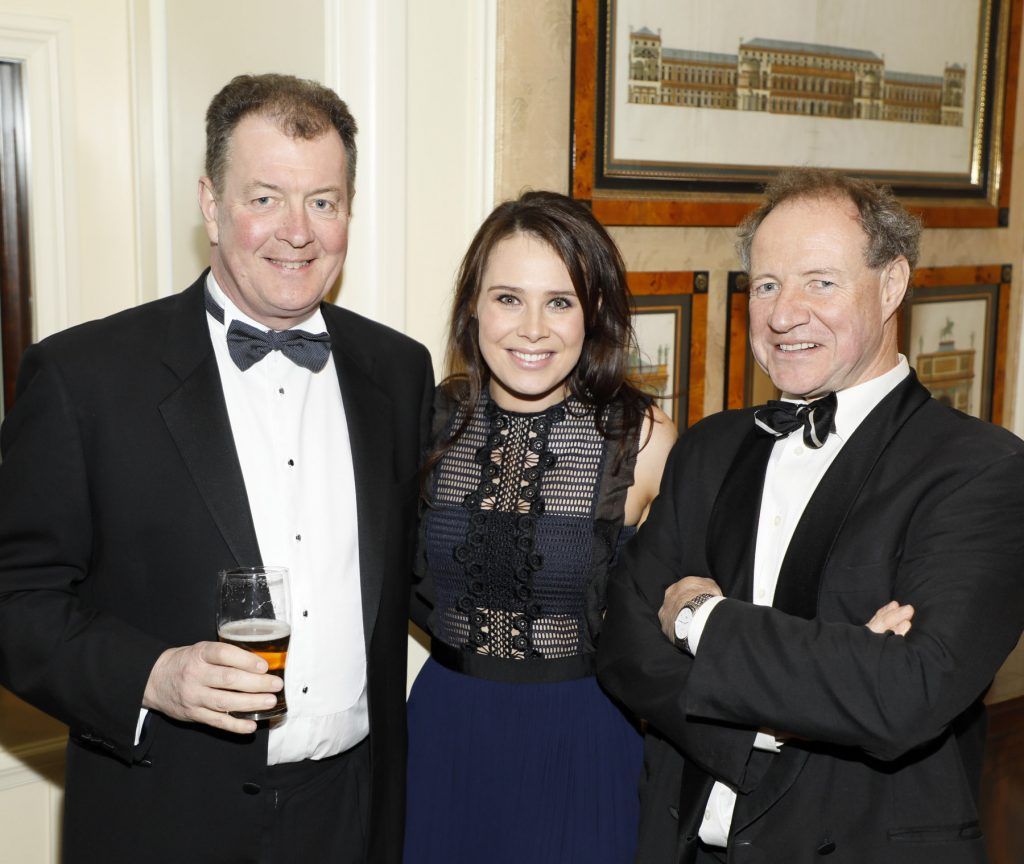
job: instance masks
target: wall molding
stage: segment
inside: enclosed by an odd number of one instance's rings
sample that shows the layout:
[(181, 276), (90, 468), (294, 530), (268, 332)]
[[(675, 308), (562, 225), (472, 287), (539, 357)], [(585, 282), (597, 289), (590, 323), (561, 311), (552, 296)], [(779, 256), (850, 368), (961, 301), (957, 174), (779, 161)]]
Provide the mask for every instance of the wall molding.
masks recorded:
[(406, 74), (407, 0), (378, 0), (372, 4), (361, 0), (325, 0), (325, 82), (346, 101), (359, 125), (357, 179), (351, 226), (352, 235), (339, 298), (341, 305), (400, 330), (405, 330), (406, 242)]
[(25, 106), (29, 131), (29, 238), (33, 293), (33, 335), (37, 341), (78, 321), (80, 311), (75, 164), (73, 144), (74, 114), (71, 53), (71, 23), (65, 19), (0, 12), (0, 57), (24, 64)]
[(498, 40), (498, 0), (479, 0), (477, 35), (475, 43), (478, 47), (477, 67), (480, 71), (477, 96), (477, 109), (479, 124), (479, 137), (477, 147), (478, 159), (477, 172), (480, 182), (478, 198), (478, 225), (490, 213), (494, 206), (496, 193), (495, 182)]
[[(424, 254), (422, 248), (409, 249), (414, 226), (433, 217), (410, 193), (417, 179), (410, 176), (410, 141), (423, 141), (425, 128), (409, 126), (422, 112), (411, 111), (409, 74), (418, 74), (409, 64), (409, 41), (423, 35), (409, 32), (412, 4), (407, 0), (379, 0), (371, 5), (359, 0), (324, 0), (325, 42), (325, 81), (347, 101), (359, 124), (359, 162), (349, 250), (338, 303), (403, 331), (416, 330), (416, 305), (409, 302), (412, 292), (424, 290), (411, 255)], [(465, 81), (459, 84), (459, 121), (436, 133), (437, 146), (443, 146), (443, 132), (461, 137), (454, 147), (465, 156), (463, 172), (450, 187), (457, 222), (449, 226), (461, 248), (463, 232), (470, 236), (493, 207), (495, 196), (495, 126), (498, 49), (498, 0), (462, 0), (438, 15), (462, 18), (469, 33), (468, 45), (442, 41), (436, 50), (457, 53)]]
[(60, 736), (23, 745), (7, 750), (0, 750), (0, 791), (42, 781), (49, 783), (53, 767), (64, 765), (67, 736)]
[(133, 177), (135, 201), (136, 297), (138, 303), (174, 294), (173, 259), (172, 163), (170, 140), (170, 122), (166, 0), (130, 0), (128, 7), (131, 73)]

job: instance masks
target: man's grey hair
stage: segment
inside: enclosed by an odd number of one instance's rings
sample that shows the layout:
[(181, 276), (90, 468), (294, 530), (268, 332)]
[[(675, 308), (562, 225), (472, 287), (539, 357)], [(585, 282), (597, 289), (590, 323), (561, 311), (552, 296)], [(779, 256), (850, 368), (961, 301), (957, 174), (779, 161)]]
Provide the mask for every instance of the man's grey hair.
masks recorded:
[(919, 257), (919, 244), (922, 227), (920, 219), (907, 211), (894, 196), (890, 187), (877, 185), (869, 181), (844, 175), (836, 171), (817, 168), (802, 167), (783, 170), (765, 187), (763, 204), (742, 221), (738, 228), (736, 248), (744, 270), (749, 272), (751, 248), (754, 234), (765, 218), (779, 205), (791, 200), (849, 200), (857, 207), (861, 226), (867, 236), (865, 255), (867, 265), (874, 269), (882, 267), (902, 256), (907, 259), (912, 273)]

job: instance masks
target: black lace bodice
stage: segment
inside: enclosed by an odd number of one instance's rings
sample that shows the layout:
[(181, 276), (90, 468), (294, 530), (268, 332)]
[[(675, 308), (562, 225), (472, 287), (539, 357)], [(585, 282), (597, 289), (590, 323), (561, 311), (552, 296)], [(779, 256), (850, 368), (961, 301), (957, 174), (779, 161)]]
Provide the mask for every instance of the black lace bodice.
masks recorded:
[[(529, 661), (561, 659), (593, 651), (593, 631), (599, 626), (608, 569), (619, 542), (633, 530), (621, 531), (625, 494), (631, 482), (637, 441), (627, 442), (624, 458), (616, 458), (618, 445), (605, 439), (597, 428), (592, 410), (572, 399), (536, 414), (506, 413), (485, 397), (474, 413), (463, 435), (439, 462), (431, 482), (432, 507), (425, 515), (421, 555), (433, 608), (429, 626), (434, 636), (455, 649), (498, 658)], [(441, 421), (444, 435), (462, 418), (455, 413)]]

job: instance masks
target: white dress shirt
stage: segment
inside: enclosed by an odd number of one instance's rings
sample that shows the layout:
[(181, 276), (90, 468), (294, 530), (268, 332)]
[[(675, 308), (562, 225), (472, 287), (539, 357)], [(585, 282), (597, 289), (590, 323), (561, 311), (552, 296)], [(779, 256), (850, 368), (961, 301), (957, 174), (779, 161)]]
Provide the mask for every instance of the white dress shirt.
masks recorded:
[[(268, 764), (323, 758), (346, 750), (364, 739), (369, 731), (366, 689), (366, 663), (359, 568), (356, 499), (351, 448), (336, 367), (332, 361), (316, 374), (295, 364), (279, 351), (273, 351), (243, 373), (228, 354), (226, 331), (233, 319), (265, 331), (266, 327), (242, 314), (225, 295), (210, 272), (206, 286), (224, 311), (224, 323), (206, 315), (262, 561), (289, 568), (291, 589), (291, 635), (285, 677), (288, 714), (269, 731)], [(319, 309), (299, 327), (311, 333), (326, 332), (326, 324)], [(143, 709), (139, 722), (137, 741), (146, 715)]]
[[(233, 319), (265, 331), (269, 329), (240, 312), (218, 286), (211, 271), (206, 286), (224, 313), (223, 324), (208, 314), (207, 320), (262, 561), (289, 568), (291, 591), (291, 635), (286, 670), (287, 715), (269, 730), (268, 764), (325, 758), (350, 748), (368, 736), (366, 665), (359, 566), (356, 499), (351, 448), (336, 366), (330, 361), (316, 374), (299, 366), (275, 350), (243, 372), (230, 359), (225, 334)], [(318, 334), (328, 329), (319, 309), (297, 328)], [(135, 739), (138, 744), (147, 710), (141, 710)]]
[[(800, 430), (777, 440), (772, 450), (766, 471), (755, 546), (752, 602), (757, 605), (772, 605), (780, 570), (793, 534), (807, 504), (825, 473), (849, 438), (876, 405), (910, 373), (906, 357), (900, 355), (897, 365), (882, 375), (837, 393), (836, 429), (819, 449), (805, 447)], [(726, 847), (737, 794), (726, 784), (717, 781), (712, 789), (699, 832), (700, 839), (710, 846)], [(687, 642), (690, 652), (696, 654), (704, 627), (715, 606), (724, 599), (716, 597), (699, 606), (688, 629)], [(778, 752), (779, 745), (772, 736), (758, 732), (754, 748)]]

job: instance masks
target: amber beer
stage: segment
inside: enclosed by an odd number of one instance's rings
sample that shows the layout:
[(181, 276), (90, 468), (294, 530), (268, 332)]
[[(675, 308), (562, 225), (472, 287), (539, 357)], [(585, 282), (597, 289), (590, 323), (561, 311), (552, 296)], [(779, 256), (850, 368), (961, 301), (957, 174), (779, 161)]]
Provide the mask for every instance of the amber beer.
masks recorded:
[[(260, 656), (268, 663), (268, 673), (280, 678), (283, 684), (288, 647), (290, 639), (290, 625), (282, 621), (270, 619), (247, 619), (247, 620), (228, 622), (219, 628), (218, 637), (221, 642), (237, 646)], [(245, 719), (261, 720), (282, 715), (287, 711), (284, 687), (277, 694), (277, 704), (272, 708), (264, 711), (248, 712), (230, 712), (234, 716), (244, 715)]]
[[(219, 640), (259, 655), (268, 663), (268, 672), (284, 680), (286, 660), (291, 631), (289, 577), (287, 567), (256, 565), (220, 571), (219, 576), (216, 627)], [(277, 704), (269, 710), (229, 712), (234, 716), (243, 719), (263, 720), (284, 715), (287, 711), (284, 689), (277, 693)]]

